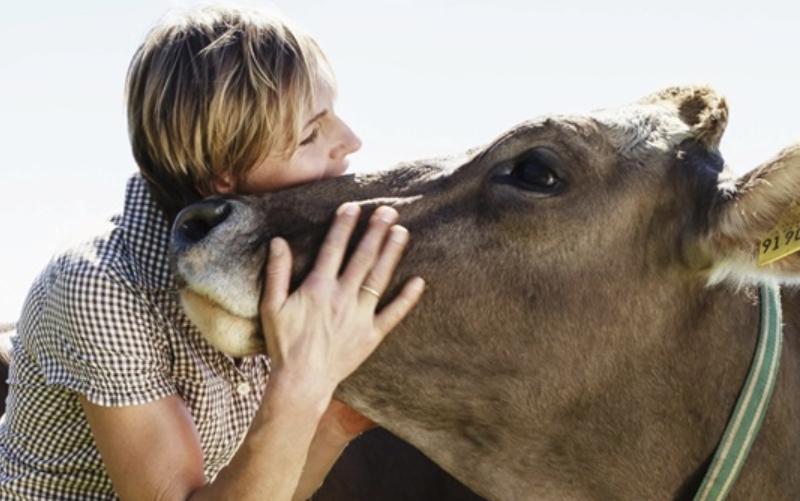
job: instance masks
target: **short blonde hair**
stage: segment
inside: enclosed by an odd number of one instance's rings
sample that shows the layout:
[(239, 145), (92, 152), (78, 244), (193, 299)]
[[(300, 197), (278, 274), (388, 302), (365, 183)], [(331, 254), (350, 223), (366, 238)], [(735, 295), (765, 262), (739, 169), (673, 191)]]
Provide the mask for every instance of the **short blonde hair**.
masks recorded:
[(327, 60), (316, 42), (305, 32), (274, 14), (251, 8), (212, 6), (167, 19), (152, 29), (133, 57), (128, 71), (126, 87), (129, 134), (134, 157), (154, 197), (171, 220), (185, 206), (213, 192), (214, 181), (225, 175), (234, 187), (250, 169), (269, 154), (291, 154), (298, 145), (303, 128), (304, 112), (314, 106), (316, 86), (325, 85), (335, 91), (334, 77)]

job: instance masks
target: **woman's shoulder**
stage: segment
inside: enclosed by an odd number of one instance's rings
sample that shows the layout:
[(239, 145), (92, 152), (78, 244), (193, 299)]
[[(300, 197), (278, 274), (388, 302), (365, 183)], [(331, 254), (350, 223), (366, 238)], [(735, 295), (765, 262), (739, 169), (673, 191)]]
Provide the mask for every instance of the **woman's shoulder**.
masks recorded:
[(105, 221), (85, 226), (76, 231), (58, 247), (52, 257), (43, 270), (42, 276), (48, 284), (59, 280), (72, 279), (110, 274), (115, 275), (125, 268), (124, 263), (128, 260), (118, 216), (115, 216)]
[(162, 214), (154, 204), (141, 177), (136, 174), (129, 179), (125, 192), (125, 197), (122, 211), (102, 221), (84, 226), (73, 233), (56, 251), (43, 272), (53, 279), (62, 278), (73, 280), (85, 278), (104, 277), (119, 281), (132, 288), (169, 288), (171, 278), (168, 262), (168, 251), (169, 229)]
[(174, 289), (167, 255), (168, 231), (159, 220), (160, 214), (153, 211), (144, 194), (135, 187), (143, 185), (141, 181), (133, 179), (126, 191), (124, 211), (97, 224), (88, 226), (77, 232), (56, 252), (30, 287), (23, 308), (19, 323), (28, 334), (54, 331), (49, 327), (58, 326), (58, 331), (69, 331), (81, 336), (96, 337), (94, 331), (107, 332), (119, 330), (130, 331), (137, 325), (151, 334), (166, 322), (170, 322), (176, 309), (170, 291)]

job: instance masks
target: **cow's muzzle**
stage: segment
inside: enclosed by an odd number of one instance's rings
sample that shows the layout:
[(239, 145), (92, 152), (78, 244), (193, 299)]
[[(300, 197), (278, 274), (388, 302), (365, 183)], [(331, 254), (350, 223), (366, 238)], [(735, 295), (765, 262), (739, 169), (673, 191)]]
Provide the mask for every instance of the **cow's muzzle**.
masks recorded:
[(211, 197), (201, 202), (190, 205), (179, 213), (173, 225), (172, 244), (175, 250), (179, 250), (187, 248), (199, 243), (216, 227), (224, 222), (232, 212), (231, 205), (228, 201), (220, 197)]

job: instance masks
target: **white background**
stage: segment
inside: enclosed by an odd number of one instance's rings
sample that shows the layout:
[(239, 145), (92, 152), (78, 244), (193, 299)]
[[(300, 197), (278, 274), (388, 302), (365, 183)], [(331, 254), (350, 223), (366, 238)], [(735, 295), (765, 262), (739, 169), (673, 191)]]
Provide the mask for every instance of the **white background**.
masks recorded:
[[(710, 83), (727, 96), (732, 118), (721, 148), (729, 163), (741, 171), (748, 170), (800, 137), (800, 73), (797, 66), (800, 44), (795, 14), (786, 1), (678, 0), (655, 2), (627, 0), (476, 1), (458, 0), (289, 0), (262, 5), (279, 10), (305, 27), (316, 37), (334, 65), (341, 86), (337, 110), (364, 139), (364, 149), (352, 158), (353, 170), (381, 169), (401, 160), (451, 153), (487, 142), (517, 122), (546, 113), (574, 113), (624, 103), (673, 84)], [(194, 4), (162, 0), (19, 0), (5, 4), (0, 15), (0, 164), (0, 322), (16, 320), (28, 286), (60, 242), (73, 231), (117, 210), (127, 176), (136, 169), (128, 150), (122, 89), (128, 61), (149, 28), (170, 9)]]

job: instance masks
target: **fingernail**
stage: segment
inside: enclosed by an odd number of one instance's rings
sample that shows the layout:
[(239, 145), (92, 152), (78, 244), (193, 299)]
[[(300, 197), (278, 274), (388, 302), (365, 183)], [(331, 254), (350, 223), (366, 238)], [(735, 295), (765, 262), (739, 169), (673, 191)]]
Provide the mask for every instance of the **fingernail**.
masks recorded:
[(422, 292), (426, 286), (426, 282), (420, 277), (415, 277), (412, 282), (412, 286), (415, 292)]
[(405, 242), (408, 238), (408, 230), (401, 226), (393, 226), (391, 229), (390, 238), (393, 242), (401, 244)]
[(284, 254), (284, 247), (282, 244), (281, 239), (276, 237), (271, 240), (270, 245), (270, 252), (272, 256), (278, 257)]
[(358, 208), (357, 204), (351, 203), (346, 203), (340, 207), (340, 214), (350, 216), (354, 216), (358, 213)]
[(397, 216), (397, 212), (393, 209), (383, 206), (378, 208), (378, 216), (380, 220), (386, 223), (390, 223), (394, 221)]

